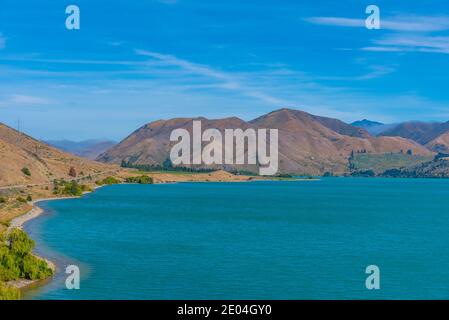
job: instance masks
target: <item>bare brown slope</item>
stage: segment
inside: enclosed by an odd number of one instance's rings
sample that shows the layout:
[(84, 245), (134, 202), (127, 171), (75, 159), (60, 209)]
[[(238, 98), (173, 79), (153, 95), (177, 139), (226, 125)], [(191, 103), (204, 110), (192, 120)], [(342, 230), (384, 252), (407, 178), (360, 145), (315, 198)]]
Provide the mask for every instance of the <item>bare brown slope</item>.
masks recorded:
[[(338, 173), (347, 172), (348, 158), (352, 151), (366, 150), (366, 152), (374, 153), (397, 152), (411, 150), (416, 154), (430, 154), (428, 150), (414, 142), (398, 137), (386, 137), (378, 138), (372, 137), (362, 129), (356, 128), (335, 119), (319, 117), (298, 110), (282, 109), (270, 113), (249, 122), (236, 118), (230, 118), (219, 120), (208, 120), (202, 117), (196, 120), (202, 120), (203, 130), (207, 128), (216, 128), (222, 131), (226, 128), (270, 128), (279, 130), (279, 148), (280, 170), (284, 172), (303, 174), (322, 174), (327, 171)], [(184, 128), (190, 131), (194, 119), (184, 118), (165, 121), (161, 120), (146, 125), (136, 131), (116, 146), (99, 157), (100, 161), (115, 163), (119, 164), (123, 160), (136, 164), (161, 164), (168, 158), (171, 146), (169, 139), (171, 131), (178, 128)], [(247, 166), (232, 166), (231, 168), (241, 170), (254, 169)]]
[(428, 143), (426, 145), (429, 149), (434, 151), (437, 152), (445, 153), (449, 153), (449, 132), (448, 132), (439, 136)]
[(117, 145), (98, 157), (99, 161), (119, 164), (124, 160), (136, 164), (144, 164), (155, 165), (162, 164), (169, 156), (170, 149), (173, 143), (170, 143), (170, 135), (173, 130), (181, 128), (186, 130), (192, 133), (192, 122), (200, 119), (203, 131), (209, 128), (215, 128), (221, 130), (239, 128), (245, 129), (250, 127), (246, 122), (236, 117), (223, 119), (211, 120), (204, 118), (177, 118), (169, 120), (160, 120), (147, 124), (135, 131), (129, 136)]
[(423, 145), (425, 145), (439, 136), (448, 132), (449, 130), (449, 122), (444, 123), (432, 122), (425, 122), (414, 121), (402, 123), (392, 128), (381, 133), (380, 135), (385, 136), (397, 136), (413, 140)]
[[(58, 179), (63, 178), (68, 179), (72, 178), (68, 174), (71, 167), (75, 168), (78, 174), (82, 172), (86, 175), (93, 175), (110, 170), (116, 169), (118, 167), (87, 160), (65, 153), (36, 140), (9, 127), (0, 123), (0, 186), (5, 186), (49, 183), (56, 178)], [(26, 167), (30, 170), (31, 176), (25, 175), (21, 170)]]
[[(398, 137), (385, 137), (377, 138), (361, 133), (363, 137), (341, 134), (323, 125), (321, 121), (317, 121), (317, 117), (304, 112), (299, 112), (295, 110), (282, 109), (256, 119), (250, 122), (260, 127), (273, 128), (279, 128), (279, 147), (281, 155), (281, 167), (284, 171), (301, 173), (320, 174), (329, 171), (336, 173), (343, 173), (347, 171), (348, 158), (352, 152), (363, 151), (370, 153), (385, 153), (411, 150), (416, 154), (429, 154), (430, 152), (415, 142)], [(339, 126), (339, 131), (351, 133), (350, 126), (336, 119)]]

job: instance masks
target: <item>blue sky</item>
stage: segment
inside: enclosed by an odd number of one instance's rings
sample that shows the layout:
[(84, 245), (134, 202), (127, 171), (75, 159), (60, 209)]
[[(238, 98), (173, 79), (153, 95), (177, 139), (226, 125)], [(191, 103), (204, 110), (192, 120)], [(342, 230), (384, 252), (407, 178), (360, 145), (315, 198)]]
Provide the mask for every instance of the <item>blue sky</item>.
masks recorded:
[[(296, 108), (315, 114), (339, 118), (348, 122), (364, 118), (387, 122), (411, 120), (449, 121), (449, 11), (447, 0), (407, 1), (316, 1), (256, 0), (252, 1), (172, 0), (99, 1), (75, 0), (71, 2), (58, 0), (26, 1), (0, 0), (0, 121), (15, 127), (19, 118), (24, 131), (40, 139), (66, 139), (108, 138), (120, 140), (143, 124), (159, 119), (201, 115), (212, 118), (235, 116), (248, 120), (270, 111), (284, 107)], [(79, 5), (81, 13), (81, 30), (70, 31), (65, 28), (65, 7), (71, 4)], [(381, 30), (369, 30), (364, 27), (365, 9), (370, 3), (379, 6), (381, 13)]]

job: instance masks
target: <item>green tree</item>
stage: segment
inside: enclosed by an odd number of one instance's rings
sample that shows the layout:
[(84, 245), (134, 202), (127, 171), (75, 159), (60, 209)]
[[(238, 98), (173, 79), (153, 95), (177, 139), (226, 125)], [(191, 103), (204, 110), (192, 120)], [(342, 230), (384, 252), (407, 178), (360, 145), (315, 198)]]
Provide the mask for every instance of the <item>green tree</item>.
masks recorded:
[(143, 176), (133, 177), (129, 177), (125, 179), (125, 182), (130, 183), (147, 184), (153, 184), (153, 178), (145, 175), (141, 175)]
[(20, 257), (24, 257), (25, 255), (30, 254), (35, 245), (34, 241), (27, 236), (25, 232), (19, 229), (13, 229), (9, 235), (8, 238), (9, 244), (9, 248), (13, 254), (14, 254)]
[(30, 172), (29, 168), (25, 167), (23, 167), (21, 171), (26, 175), (29, 176), (31, 176), (31, 172)]
[(21, 296), (20, 290), (2, 283), (0, 281), (0, 300), (18, 300), (22, 297)]
[(121, 182), (119, 180), (115, 178), (110, 176), (102, 180), (96, 182), (97, 185), (108, 185), (117, 184)]

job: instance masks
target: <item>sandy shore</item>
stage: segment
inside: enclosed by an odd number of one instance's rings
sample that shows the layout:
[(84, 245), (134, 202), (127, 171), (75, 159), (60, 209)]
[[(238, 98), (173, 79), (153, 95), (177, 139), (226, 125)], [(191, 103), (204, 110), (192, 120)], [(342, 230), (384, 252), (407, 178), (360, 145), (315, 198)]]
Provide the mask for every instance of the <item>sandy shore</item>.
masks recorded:
[(53, 197), (55, 198), (51, 198), (41, 199), (31, 202), (32, 206), (33, 206), (31, 210), (24, 214), (11, 220), (10, 224), (8, 228), (8, 232), (12, 230), (13, 228), (17, 228), (22, 229), (24, 224), (29, 221), (41, 215), (44, 211), (37, 205), (39, 202), (64, 199), (77, 198), (75, 197)]

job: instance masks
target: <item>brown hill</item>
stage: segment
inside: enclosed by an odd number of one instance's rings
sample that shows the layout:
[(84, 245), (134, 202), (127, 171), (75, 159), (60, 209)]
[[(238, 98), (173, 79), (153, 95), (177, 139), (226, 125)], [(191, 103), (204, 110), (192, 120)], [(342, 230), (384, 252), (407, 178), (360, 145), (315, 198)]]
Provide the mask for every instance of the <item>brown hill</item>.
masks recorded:
[(209, 128), (216, 128), (220, 130), (239, 128), (245, 129), (250, 127), (246, 122), (236, 117), (216, 120), (210, 120), (200, 117), (198, 118), (177, 118), (165, 121), (161, 120), (147, 124), (135, 131), (121, 142), (98, 157), (97, 160), (104, 162), (120, 164), (123, 160), (135, 164), (160, 165), (169, 158), (169, 154), (172, 144), (169, 139), (172, 131), (179, 128), (183, 128), (192, 133), (192, 121), (197, 119), (201, 121), (203, 131)]
[(449, 131), (449, 122), (444, 123), (432, 122), (422, 122), (415, 121), (411, 122), (406, 122), (399, 124), (393, 128), (392, 128), (381, 133), (380, 135), (385, 136), (398, 136), (409, 139), (413, 140), (423, 145), (424, 145), (435, 139), (439, 136)]
[[(226, 129), (242, 128), (270, 128), (279, 130), (279, 166), (281, 172), (301, 174), (322, 174), (328, 171), (340, 174), (348, 171), (348, 158), (352, 151), (361, 151), (369, 153), (386, 153), (412, 150), (414, 154), (429, 155), (429, 151), (415, 142), (399, 137), (371, 137), (365, 130), (354, 127), (336, 119), (315, 116), (298, 110), (281, 109), (247, 122), (235, 117), (217, 120), (183, 118), (179, 119), (161, 120), (145, 125), (134, 132), (124, 140), (98, 158), (99, 161), (119, 164), (124, 161), (134, 164), (161, 165), (169, 158), (169, 154), (172, 144), (169, 140), (171, 131), (178, 128), (184, 128), (191, 132), (192, 120), (202, 120), (202, 130), (209, 128), (218, 128), (222, 133)], [(228, 170), (256, 170), (255, 166), (220, 166)]]
[(449, 122), (442, 123), (434, 122), (430, 123), (422, 122), (406, 122), (398, 125), (391, 129), (384, 131), (379, 135), (386, 136), (398, 136), (413, 140), (425, 146), (431, 150), (437, 152), (449, 152), (449, 141), (448, 137), (449, 131)]
[(426, 144), (426, 147), (433, 151), (448, 154), (449, 152), (449, 132), (446, 132), (437, 137)]
[[(100, 173), (114, 170), (118, 170), (116, 166), (107, 165), (81, 158), (65, 153), (47, 145), (13, 129), (3, 124), (0, 124), (0, 187), (11, 186), (41, 184), (48, 183), (55, 179), (74, 179), (68, 175), (70, 167), (74, 167), (78, 175), (82, 174), (95, 176)], [(30, 175), (25, 174), (21, 169), (28, 168)]]

